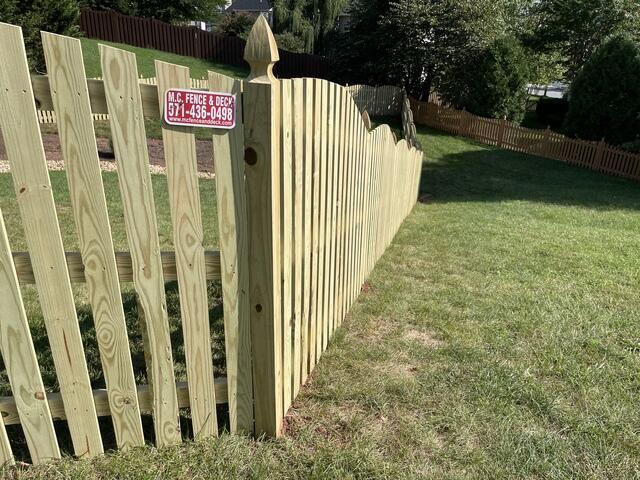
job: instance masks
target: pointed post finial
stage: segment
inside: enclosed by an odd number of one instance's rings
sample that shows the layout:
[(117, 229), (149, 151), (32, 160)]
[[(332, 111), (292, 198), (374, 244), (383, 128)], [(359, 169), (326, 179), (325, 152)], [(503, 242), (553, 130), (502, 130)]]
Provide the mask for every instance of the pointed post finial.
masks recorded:
[(247, 39), (244, 55), (244, 59), (249, 63), (251, 70), (247, 80), (257, 82), (272, 82), (276, 79), (273, 75), (273, 66), (279, 59), (278, 47), (273, 34), (266, 19), (261, 15), (259, 15), (251, 30)]

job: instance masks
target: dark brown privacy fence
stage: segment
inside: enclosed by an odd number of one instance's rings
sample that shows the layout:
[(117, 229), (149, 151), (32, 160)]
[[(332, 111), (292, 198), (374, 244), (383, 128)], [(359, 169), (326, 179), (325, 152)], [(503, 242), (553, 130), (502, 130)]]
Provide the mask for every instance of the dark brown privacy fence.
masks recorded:
[(411, 104), (415, 123), (424, 125), (458, 135), (466, 136), (484, 143), (515, 151), (544, 157), (613, 175), (640, 180), (640, 155), (628, 152), (607, 144), (603, 141), (597, 142), (570, 138), (550, 130), (529, 129), (505, 120), (485, 118), (430, 102), (426, 103), (411, 99)]
[[(243, 68), (250, 68), (243, 58), (246, 42), (238, 37), (226, 37), (192, 27), (173, 25), (153, 19), (129, 16), (110, 11), (82, 10), (80, 20), (80, 28), (87, 37), (108, 41), (122, 43), (144, 48), (150, 48), (182, 55), (208, 59), (217, 62)], [(280, 60), (275, 66), (275, 74), (281, 78), (307, 77), (328, 78), (329, 70), (327, 62), (321, 56), (289, 52), (279, 49)]]

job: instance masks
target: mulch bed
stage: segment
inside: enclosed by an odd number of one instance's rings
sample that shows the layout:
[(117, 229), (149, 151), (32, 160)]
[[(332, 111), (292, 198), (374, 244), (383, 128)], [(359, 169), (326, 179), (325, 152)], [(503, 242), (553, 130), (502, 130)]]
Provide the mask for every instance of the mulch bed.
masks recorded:
[[(58, 170), (63, 169), (64, 164), (58, 134), (42, 134), (43, 144), (47, 161), (50, 167)], [(198, 171), (205, 176), (210, 176), (214, 173), (212, 141), (196, 140), (196, 147)], [(147, 139), (150, 165), (157, 168), (152, 168), (153, 172), (162, 173), (165, 166), (164, 151), (162, 140), (156, 139)], [(101, 162), (115, 163), (113, 152), (109, 145), (108, 139), (104, 138), (97, 138), (97, 144)], [(0, 134), (0, 161), (7, 161), (7, 156), (2, 137)], [(0, 172), (8, 171), (6, 162), (0, 162), (5, 165), (0, 165)]]

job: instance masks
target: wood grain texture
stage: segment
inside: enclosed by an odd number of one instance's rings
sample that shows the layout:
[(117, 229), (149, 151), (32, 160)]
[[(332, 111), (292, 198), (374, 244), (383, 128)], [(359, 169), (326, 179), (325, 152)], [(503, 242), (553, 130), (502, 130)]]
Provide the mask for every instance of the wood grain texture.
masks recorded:
[(251, 73), (244, 85), (243, 101), (246, 169), (245, 167), (247, 200), (250, 275), (249, 292), (251, 311), (251, 331), (253, 366), (255, 433), (276, 436), (281, 434), (283, 415), (282, 360), (281, 265), (280, 214), (280, 147), (279, 136), (280, 114), (280, 87), (272, 73), (274, 64), (278, 59), (276, 42), (264, 17), (259, 16), (248, 37), (244, 58), (251, 65)]
[[(249, 432), (253, 431), (253, 396), (252, 387), (249, 282), (247, 207), (244, 174), (244, 126), (240, 121), (231, 131), (213, 130), (213, 151), (216, 168), (216, 193), (220, 242), (226, 355), (226, 365), (229, 395), (229, 417), (230, 429), (233, 434), (237, 431)], [(238, 119), (243, 119), (242, 100), (242, 83), (238, 80), (209, 71), (209, 85), (211, 90), (236, 95), (236, 115)]]
[(66, 266), (62, 241), (29, 77), (27, 61), (20, 28), (1, 23), (0, 28), (0, 62), (3, 66), (0, 70), (0, 122), (18, 201), (27, 244), (31, 255), (38, 292), (59, 384), (68, 414), (68, 423), (76, 456), (92, 456), (103, 452), (103, 448), (91, 391), (91, 387), (69, 277)]
[[(13, 252), (13, 258), (20, 284), (35, 284), (35, 279), (31, 259), (28, 252)], [(86, 282), (85, 267), (80, 252), (65, 252), (65, 259), (71, 282), (81, 283)], [(120, 282), (133, 282), (133, 267), (130, 252), (116, 252), (115, 256), (117, 272)], [(206, 280), (221, 280), (220, 251), (205, 251)], [(177, 280), (175, 253), (170, 251), (162, 251), (161, 256), (164, 280), (168, 282)]]
[(15, 462), (6, 429), (4, 423), (0, 427), (0, 461), (2, 465), (13, 466)]
[(132, 259), (134, 287), (144, 315), (149, 339), (149, 356), (153, 365), (148, 368), (152, 375), (150, 382), (153, 386), (154, 424), (157, 446), (178, 444), (181, 440), (171, 346), (155, 210), (142, 108), (135, 54), (101, 44), (100, 55), (114, 148), (118, 169), (118, 176), (128, 242)]
[(304, 207), (303, 202), (304, 194), (303, 190), (304, 186), (304, 85), (303, 79), (293, 79), (291, 96), (293, 101), (292, 115), (293, 119), (293, 200), (293, 275), (292, 279), (293, 293), (293, 383), (292, 399), (296, 397), (300, 388), (301, 376), (302, 341), (302, 322), (303, 296), (302, 291), (303, 271), (304, 234), (303, 219)]
[[(0, 397), (0, 414), (2, 417), (4, 425), (9, 425), (20, 424), (21, 420), (19, 416), (15, 397), (6, 397)], [(138, 385), (136, 389), (136, 393), (141, 412), (145, 414), (152, 414), (153, 408), (153, 399), (152, 389), (147, 385)], [(47, 394), (46, 400), (52, 416), (54, 420), (66, 420), (66, 415), (60, 393), (56, 392)], [(103, 389), (97, 389), (92, 392), (98, 416), (109, 416), (111, 411), (110, 409), (107, 390)], [(187, 408), (190, 406), (189, 391), (187, 382), (177, 382), (176, 387), (179, 408)], [(227, 403), (227, 383), (225, 377), (217, 377), (215, 381), (216, 400), (217, 404), (223, 404)]]
[(57, 35), (42, 33), (42, 39), (54, 106), (58, 116), (58, 128), (61, 146), (65, 160), (69, 193), (85, 271), (89, 300), (92, 308), (98, 346), (107, 389), (117, 446), (122, 449), (144, 445), (144, 439), (140, 412), (135, 391), (136, 386), (131, 358), (108, 214), (86, 84), (80, 40)]
[(327, 140), (328, 118), (327, 112), (328, 90), (328, 82), (324, 80), (318, 80), (318, 86), (321, 91), (320, 120), (319, 131), (320, 129), (320, 143), (319, 147), (320, 157), (319, 161), (320, 175), (320, 193), (318, 241), (319, 245), (316, 299), (317, 305), (316, 344), (316, 363), (318, 362), (323, 350), (324, 344), (325, 302), (325, 268), (327, 225), (328, 160), (328, 145)]
[(337, 256), (339, 224), (338, 223), (338, 212), (340, 199), (341, 177), (339, 173), (341, 171), (342, 161), (340, 157), (340, 129), (342, 122), (342, 111), (340, 101), (340, 85), (335, 84), (331, 84), (332, 88), (331, 97), (333, 103), (330, 109), (330, 114), (333, 118), (333, 128), (329, 135), (329, 140), (331, 144), (329, 148), (333, 158), (332, 162), (333, 166), (331, 180), (333, 186), (331, 198), (331, 229), (330, 244), (329, 267), (329, 312), (327, 330), (327, 342), (332, 337), (337, 313), (337, 303), (336, 284), (338, 280)]
[[(0, 211), (0, 319), (0, 350), (11, 389), (15, 396), (16, 411), (20, 419), (32, 462), (38, 464), (61, 457), (51, 415), (46, 399), (46, 395), (40, 372), (20, 289), (14, 267), (9, 243), (2, 213)], [(3, 448), (4, 441), (2, 437), (6, 438), (6, 432), (0, 432), (0, 451), (10, 453), (10, 448)], [(5, 453), (0, 460), (5, 462), (10, 460)]]
[(282, 270), (282, 296), (283, 360), (282, 364), (284, 413), (286, 413), (292, 401), (293, 365), (293, 332), (295, 320), (294, 313), (293, 272), (294, 253), (293, 234), (293, 205), (294, 201), (293, 164), (293, 140), (292, 123), (293, 119), (292, 80), (280, 80), (281, 118), (281, 226)]
[[(204, 238), (198, 178), (195, 136), (192, 128), (163, 125), (162, 132), (173, 233), (185, 352), (186, 370), (189, 389), (192, 425), (195, 438), (217, 436), (218, 432), (214, 383), (204, 251)], [(192, 85), (188, 68), (155, 60), (155, 65), (158, 88), (158, 103), (163, 116), (165, 92), (171, 88), (187, 89)]]
[(304, 111), (304, 127), (303, 131), (304, 145), (304, 192), (303, 201), (304, 207), (302, 228), (304, 233), (303, 260), (303, 301), (301, 325), (301, 384), (306, 383), (309, 369), (311, 329), (310, 325), (311, 305), (311, 279), (312, 231), (313, 209), (312, 205), (313, 195), (313, 176), (314, 160), (313, 156), (314, 138), (314, 84), (312, 79), (304, 79), (303, 83), (304, 87), (303, 99)]
[(335, 221), (335, 177), (334, 170), (336, 170), (335, 165), (334, 145), (335, 141), (335, 84), (328, 82), (327, 109), (327, 116), (328, 120), (327, 129), (327, 133), (325, 138), (327, 153), (327, 190), (326, 205), (325, 238), (324, 270), (323, 275), (324, 284), (323, 289), (323, 320), (322, 351), (324, 352), (328, 344), (332, 314), (330, 286), (333, 272), (331, 261), (331, 255), (335, 231), (334, 227)]
[(321, 97), (322, 92), (320, 79), (311, 79), (313, 98), (311, 102), (313, 114), (312, 130), (313, 134), (312, 159), (312, 187), (313, 191), (312, 202), (312, 227), (310, 298), (309, 323), (309, 338), (308, 342), (309, 356), (309, 373), (312, 372), (317, 362), (317, 355), (318, 311), (319, 286), (318, 277), (319, 258), (320, 252), (319, 244), (320, 232), (320, 189), (321, 185), (320, 176), (321, 169), (320, 167)]
[[(50, 80), (48, 76), (42, 75), (31, 75), (31, 82), (33, 89), (35, 101), (38, 109), (43, 110), (54, 110), (54, 104), (50, 87)], [(86, 82), (89, 95), (91, 112), (97, 115), (109, 114), (105, 92), (104, 81), (96, 79), (86, 79)], [(160, 118), (160, 113), (158, 105), (158, 99), (157, 86), (144, 84), (140, 84), (140, 92), (143, 108), (144, 117), (155, 118)]]

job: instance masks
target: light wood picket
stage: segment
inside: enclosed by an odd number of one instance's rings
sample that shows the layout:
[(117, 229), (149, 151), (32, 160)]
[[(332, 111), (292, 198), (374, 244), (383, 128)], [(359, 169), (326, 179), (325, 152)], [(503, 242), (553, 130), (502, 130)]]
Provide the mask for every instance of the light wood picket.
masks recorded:
[(59, 226), (39, 128), (22, 35), (20, 28), (0, 23), (0, 63), (3, 67), (0, 71), (0, 121), (27, 243), (30, 251), (42, 309), (61, 392), (64, 398), (75, 453), (79, 456), (91, 456), (102, 453), (103, 449), (76, 312), (71, 285), (66, 267), (63, 244)]
[(291, 97), (293, 104), (292, 116), (293, 126), (292, 130), (293, 148), (292, 156), (293, 178), (293, 204), (292, 247), (293, 264), (292, 281), (293, 318), (292, 325), (293, 355), (292, 366), (293, 379), (292, 398), (296, 398), (300, 386), (301, 372), (302, 326), (303, 293), (302, 295), (304, 241), (303, 214), (304, 159), (304, 90), (304, 84), (303, 79), (294, 79), (290, 81), (292, 86)]
[[(190, 299), (180, 303), (186, 359), (186, 371), (188, 379), (193, 430), (196, 437), (217, 436), (218, 429), (211, 348), (204, 252), (204, 237), (198, 185), (195, 136), (191, 128), (166, 126), (162, 130), (172, 222), (179, 290), (182, 298)], [(190, 84), (189, 68), (156, 61), (159, 107), (163, 110), (165, 92), (172, 88), (188, 88)]]
[[(215, 160), (217, 208), (221, 248), (221, 259), (227, 376), (229, 396), (229, 420), (231, 432), (241, 431), (250, 432), (253, 428), (253, 412), (249, 299), (248, 295), (249, 265), (247, 256), (248, 242), (246, 201), (244, 179), (244, 132), (241, 124), (237, 124), (231, 131), (215, 130), (213, 134), (213, 148)], [(209, 72), (209, 86), (211, 90), (235, 95), (237, 117), (242, 119), (241, 82), (217, 73)]]
[(309, 346), (311, 337), (310, 327), (311, 307), (311, 282), (312, 228), (312, 218), (313, 212), (312, 208), (314, 163), (313, 152), (315, 135), (313, 130), (314, 114), (314, 84), (312, 79), (306, 78), (304, 82), (303, 102), (304, 112), (303, 116), (304, 122), (303, 132), (304, 150), (304, 193), (303, 197), (304, 209), (302, 213), (303, 221), (302, 225), (304, 242), (303, 251), (303, 299), (301, 329), (302, 333), (301, 350), (301, 384), (306, 383), (309, 370), (310, 350)]
[[(142, 445), (146, 439), (140, 416), (151, 413), (157, 446), (172, 445), (181, 441), (179, 409), (189, 407), (194, 437), (218, 435), (217, 408), (227, 403), (230, 431), (280, 436), (285, 415), (356, 300), (361, 287), (417, 199), (422, 159), (411, 113), (401, 91), (392, 88), (356, 90), (374, 112), (400, 115), (407, 140), (396, 141), (388, 125), (372, 129), (367, 112), (361, 115), (351, 89), (320, 79), (276, 80), (272, 68), (278, 60), (277, 46), (265, 18), (258, 18), (249, 36), (245, 57), (252, 71), (243, 82), (210, 72), (207, 80), (190, 80), (188, 68), (156, 61), (156, 79), (139, 79), (134, 54), (108, 46), (100, 46), (102, 78), (85, 80), (78, 40), (44, 33), (43, 40), (49, 76), (29, 76), (20, 28), (0, 24), (0, 60), (10, 67), (0, 70), (0, 118), (29, 252), (11, 252), (0, 213), (0, 316), (6, 319), (0, 326), (0, 349), (14, 396), (0, 397), (0, 461), (13, 462), (12, 440), (4, 426), (21, 424), (33, 463), (60, 457), (63, 445), (53, 429), (53, 420), (68, 423), (75, 454), (89, 456), (103, 452), (97, 417), (111, 416), (118, 449)], [(143, 118), (162, 118), (166, 89), (190, 87), (235, 95), (236, 127), (230, 130), (212, 130), (220, 251), (205, 251), (193, 128), (162, 125), (174, 251), (161, 252)], [(37, 122), (57, 120), (80, 252), (64, 252)], [(114, 252), (92, 123), (98, 114), (110, 122), (129, 252)], [(37, 284), (60, 391), (51, 391), (43, 385), (20, 293), (21, 285)], [(70, 282), (87, 283), (106, 388), (91, 389)], [(121, 296), (121, 282), (134, 282), (147, 371), (147, 384), (135, 385)], [(208, 314), (207, 282), (222, 281), (227, 378), (214, 378)], [(182, 337), (170, 334), (164, 282), (178, 281)], [(626, 157), (607, 155), (604, 149), (591, 157), (604, 168), (630, 169)], [(175, 382), (172, 349), (184, 347), (187, 382)], [(490, 136), (474, 119), (454, 119), (452, 129)], [(515, 141), (505, 128), (503, 142)]]
[[(0, 210), (0, 319), (0, 349), (11, 388), (15, 394), (16, 406), (33, 464), (38, 464), (48, 460), (60, 458), (60, 453), (46, 394), (40, 372), (17, 277), (15, 270), (3, 217)], [(3, 463), (8, 462), (13, 463), (13, 457), (3, 421), (0, 431), (0, 458)]]
[(178, 415), (178, 408), (165, 294), (154, 201), (151, 180), (144, 123), (136, 120), (143, 118), (142, 102), (137, 80), (138, 76), (135, 54), (101, 44), (100, 51), (106, 99), (110, 116), (113, 142), (118, 168), (118, 177), (123, 206), (126, 231), (133, 264), (134, 285), (146, 326), (149, 351), (145, 351), (152, 364), (146, 366), (151, 376), (148, 380), (153, 389), (154, 415), (154, 430), (158, 446), (172, 445), (180, 442), (181, 436)]
[(144, 439), (123, 307), (104, 190), (103, 186), (86, 82), (80, 41), (57, 35), (43, 33), (43, 44), (55, 108), (62, 120), (59, 124), (60, 140), (65, 162), (71, 202), (78, 234), (83, 263), (89, 266), (85, 271), (85, 275), (94, 316), (97, 340), (107, 387), (117, 445), (123, 449), (143, 445)]

